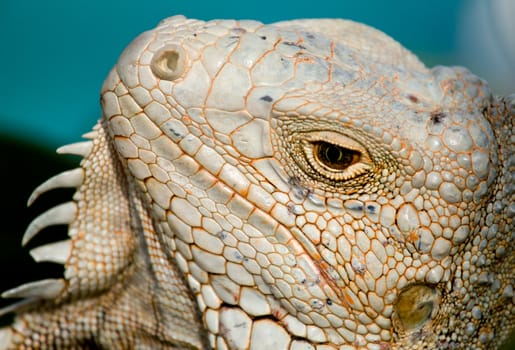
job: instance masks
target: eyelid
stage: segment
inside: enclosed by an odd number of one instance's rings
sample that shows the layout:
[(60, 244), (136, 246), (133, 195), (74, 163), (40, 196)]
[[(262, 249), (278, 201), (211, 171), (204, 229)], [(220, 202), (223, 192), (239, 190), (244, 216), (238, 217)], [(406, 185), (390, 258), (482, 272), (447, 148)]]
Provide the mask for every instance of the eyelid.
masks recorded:
[(307, 133), (302, 134), (304, 141), (313, 142), (321, 141), (329, 143), (345, 148), (359, 152), (363, 154), (368, 154), (365, 148), (360, 143), (353, 139), (347, 136), (340, 133), (329, 131), (317, 131), (319, 132)]

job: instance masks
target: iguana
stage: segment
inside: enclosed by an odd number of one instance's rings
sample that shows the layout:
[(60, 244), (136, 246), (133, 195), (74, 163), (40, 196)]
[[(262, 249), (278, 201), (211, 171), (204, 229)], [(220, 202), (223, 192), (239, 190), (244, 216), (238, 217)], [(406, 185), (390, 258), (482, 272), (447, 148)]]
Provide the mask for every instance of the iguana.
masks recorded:
[(334, 19), (302, 19), (266, 25), (255, 21), (218, 20), (206, 22), (176, 16), (163, 20), (156, 28), (142, 34), (127, 47), (105, 81), (101, 91), (102, 117), (83, 142), (62, 147), (57, 152), (84, 156), (79, 168), (57, 175), (38, 187), (28, 201), (30, 205), (43, 192), (60, 187), (77, 187), (72, 200), (47, 211), (33, 221), (22, 238), (24, 245), (45, 226), (68, 224), (70, 239), (32, 249), (34, 260), (64, 263), (64, 277), (32, 282), (2, 293), (3, 298), (24, 298), (1, 312), (17, 314), (13, 323), (0, 331), (0, 349), (320, 349), (496, 349), (515, 326), (513, 218), (515, 214), (513, 123), (515, 96), (494, 97), (486, 83), (459, 66), (427, 68), (412, 54), (383, 33), (356, 22)]

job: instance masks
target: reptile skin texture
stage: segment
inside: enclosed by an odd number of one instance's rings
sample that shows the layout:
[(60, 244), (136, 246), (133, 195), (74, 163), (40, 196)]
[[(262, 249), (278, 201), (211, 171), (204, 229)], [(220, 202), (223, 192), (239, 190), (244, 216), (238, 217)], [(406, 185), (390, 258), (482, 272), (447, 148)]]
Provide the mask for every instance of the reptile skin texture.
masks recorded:
[(82, 155), (80, 166), (50, 179), (34, 190), (29, 205), (43, 192), (62, 187), (77, 188), (73, 199), (40, 215), (28, 227), (23, 238), (23, 245), (46, 226), (68, 225), (69, 239), (31, 249), (34, 259), (64, 264), (64, 276), (27, 283), (3, 293), (3, 298), (21, 298), (0, 312), (15, 315), (13, 323), (0, 330), (0, 349), (239, 349), (306, 350), (495, 349), (501, 346), (515, 326), (514, 285), (514, 135), (515, 96), (494, 97), (486, 83), (462, 67), (426, 67), (412, 54), (383, 33), (359, 23), (334, 19), (297, 20), (266, 25), (255, 21), (218, 20), (206, 22), (176, 16), (163, 20), (157, 27), (140, 35), (126, 48), (105, 81), (101, 93), (102, 117), (83, 142), (61, 147), (57, 152)]

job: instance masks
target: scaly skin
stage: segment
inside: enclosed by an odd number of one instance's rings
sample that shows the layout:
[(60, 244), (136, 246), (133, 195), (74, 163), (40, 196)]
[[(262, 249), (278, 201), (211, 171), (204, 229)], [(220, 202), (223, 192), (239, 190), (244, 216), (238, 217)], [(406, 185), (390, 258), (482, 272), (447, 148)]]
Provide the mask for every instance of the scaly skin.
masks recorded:
[(80, 348), (139, 349), (496, 349), (514, 327), (513, 178), (515, 160), (512, 134), (515, 97), (493, 98), (486, 84), (463, 68), (426, 68), (418, 59), (384, 34), (363, 25), (343, 20), (302, 20), (266, 25), (251, 21), (197, 21), (173, 16), (136, 39), (124, 52), (106, 80), (102, 90), (103, 115), (86, 143), (64, 147), (61, 151), (84, 155), (80, 168), (52, 179), (37, 189), (30, 202), (43, 192), (56, 187), (78, 187), (72, 201), (36, 219), (26, 232), (24, 243), (46, 225), (68, 223), (70, 240), (32, 250), (35, 259), (65, 263), (65, 277), (28, 284), (2, 294), (6, 297), (25, 297), (23, 301), (3, 311), (17, 313), (14, 323), (0, 332), (0, 349), (76, 349)]

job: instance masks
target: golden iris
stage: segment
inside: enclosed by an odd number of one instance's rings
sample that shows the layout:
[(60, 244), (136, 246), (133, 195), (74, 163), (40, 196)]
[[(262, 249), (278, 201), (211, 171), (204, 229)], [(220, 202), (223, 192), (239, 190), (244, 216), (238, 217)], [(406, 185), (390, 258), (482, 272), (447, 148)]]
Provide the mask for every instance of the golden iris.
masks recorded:
[(330, 143), (322, 141), (318, 141), (313, 144), (314, 148), (314, 152), (313, 153), (317, 161), (318, 161), (327, 167), (334, 170), (343, 170), (347, 168), (353, 164), (359, 161), (360, 157), (360, 152), (356, 151), (343, 147)]

